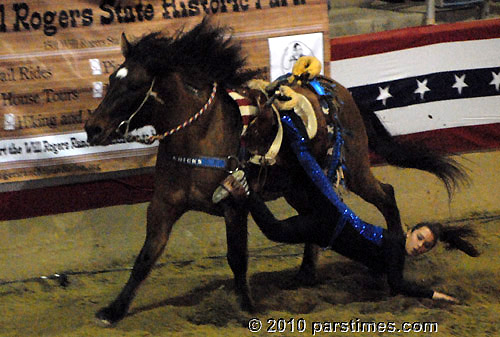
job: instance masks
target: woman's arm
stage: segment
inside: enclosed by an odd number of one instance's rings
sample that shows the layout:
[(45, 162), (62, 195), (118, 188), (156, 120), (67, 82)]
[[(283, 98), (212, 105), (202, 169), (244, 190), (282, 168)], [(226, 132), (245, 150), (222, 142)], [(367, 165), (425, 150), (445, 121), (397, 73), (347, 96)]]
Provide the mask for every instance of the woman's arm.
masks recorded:
[(438, 292), (426, 287), (418, 285), (416, 283), (405, 280), (403, 276), (404, 264), (404, 256), (398, 259), (394, 258), (395, 254), (400, 256), (405, 253), (400, 251), (396, 254), (395, 250), (392, 253), (391, 264), (388, 269), (388, 283), (393, 291), (408, 296), (415, 297), (430, 298), (434, 300), (442, 300), (454, 303), (460, 302), (454, 297)]
[(387, 267), (386, 267), (388, 284), (394, 293), (401, 294), (412, 297), (428, 298), (432, 298), (434, 291), (427, 287), (421, 286), (413, 282), (408, 281), (404, 279), (405, 253), (404, 246), (401, 245), (398, 237), (386, 235), (386, 250), (385, 252)]
[(413, 297), (426, 298), (433, 298), (435, 292), (431, 289), (427, 287), (421, 286), (413, 282), (408, 281), (404, 279), (402, 275), (402, 270), (399, 276), (399, 272), (388, 273), (388, 282), (390, 287), (393, 292), (407, 296)]
[(393, 292), (413, 297), (430, 298), (434, 300), (442, 300), (457, 304), (459, 301), (453, 297), (433, 290), (427, 287), (421, 286), (413, 282), (408, 281), (404, 279), (405, 252), (404, 247), (398, 242), (398, 238), (393, 236), (386, 236), (386, 244), (385, 253), (387, 264), (387, 274), (389, 286)]

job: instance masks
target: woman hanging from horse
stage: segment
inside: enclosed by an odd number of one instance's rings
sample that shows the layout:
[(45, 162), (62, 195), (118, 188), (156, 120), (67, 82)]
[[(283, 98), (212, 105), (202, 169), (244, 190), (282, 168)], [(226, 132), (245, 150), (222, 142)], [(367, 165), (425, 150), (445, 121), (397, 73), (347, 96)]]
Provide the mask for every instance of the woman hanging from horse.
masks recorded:
[(449, 248), (458, 249), (473, 257), (478, 256), (479, 252), (468, 242), (464, 238), (475, 234), (473, 230), (465, 226), (459, 227), (445, 226), (439, 223), (421, 223), (415, 226), (403, 235), (363, 222), (359, 224), (354, 220), (348, 218), (341, 231), (337, 233), (343, 215), (334, 206), (317, 188), (310, 183), (306, 184), (307, 193), (317, 201), (315, 212), (307, 215), (298, 215), (282, 220), (277, 220), (257, 193), (249, 191), (243, 171), (237, 174), (229, 175), (223, 182), (224, 188), (228, 190), (233, 198), (229, 200), (224, 200), (220, 203), (232, 203), (236, 200), (243, 206), (249, 209), (255, 222), (268, 239), (279, 242), (294, 244), (301, 243), (310, 243), (329, 248), (338, 253), (353, 260), (360, 262), (378, 273), (385, 273), (392, 293), (414, 297), (429, 298), (454, 302), (459, 302), (456, 298), (406, 280), (403, 275), (406, 256), (414, 257), (428, 252), (437, 244), (438, 240), (445, 242)]
[[(340, 254), (363, 264), (378, 273), (385, 273), (388, 279), (388, 283), (393, 293), (409, 296), (457, 302), (456, 298), (406, 280), (403, 276), (406, 256), (414, 257), (428, 252), (437, 244), (438, 240), (445, 242), (449, 248), (458, 249), (473, 257), (479, 256), (479, 252), (464, 238), (475, 235), (474, 231), (467, 226), (455, 227), (445, 226), (438, 223), (420, 223), (406, 232), (392, 231), (364, 222), (351, 211), (338, 197), (315, 159), (310, 153), (309, 143), (306, 130), (299, 117), (289, 110), (280, 112), (285, 131), (285, 136), (304, 172), (311, 179), (303, 183), (303, 192), (309, 200), (314, 200), (314, 208), (312, 213), (298, 215), (282, 220), (277, 220), (257, 193), (250, 191), (243, 169), (228, 176), (214, 193), (214, 200), (219, 201), (224, 208), (237, 204), (248, 209), (256, 223), (269, 240), (287, 243), (308, 243), (331, 249)], [(230, 194), (233, 198), (227, 198)]]

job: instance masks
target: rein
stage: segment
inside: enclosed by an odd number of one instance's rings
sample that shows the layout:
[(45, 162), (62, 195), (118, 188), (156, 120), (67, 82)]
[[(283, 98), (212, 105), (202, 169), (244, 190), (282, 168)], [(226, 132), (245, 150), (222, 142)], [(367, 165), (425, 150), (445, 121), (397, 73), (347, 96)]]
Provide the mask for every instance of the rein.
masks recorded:
[(132, 120), (142, 108), (148, 99), (152, 97), (161, 104), (164, 104), (164, 102), (153, 89), (155, 82), (155, 78), (153, 78), (151, 85), (139, 107), (135, 110), (127, 120), (122, 121), (116, 129), (116, 133), (121, 133), (120, 129), (124, 124), (126, 127), (125, 131), (122, 136), (128, 141), (134, 141), (146, 144), (151, 144), (158, 139), (160, 141), (169, 136), (177, 132), (190, 125), (200, 117), (203, 113), (207, 111), (215, 99), (217, 91), (217, 84), (218, 83), (214, 82), (211, 94), (204, 106), (194, 115), (182, 123), (166, 132), (160, 135), (153, 135), (145, 139), (135, 136), (129, 135), (129, 130), (130, 124)]
[(204, 106), (194, 115), (187, 120), (177, 126), (177, 127), (173, 128), (161, 135), (155, 135), (148, 138), (152, 143), (156, 140), (160, 141), (169, 136), (173, 134), (190, 125), (200, 117), (201, 117), (206, 110), (210, 107), (214, 100), (217, 92), (217, 84), (218, 83), (214, 82), (212, 91), (210, 96)]

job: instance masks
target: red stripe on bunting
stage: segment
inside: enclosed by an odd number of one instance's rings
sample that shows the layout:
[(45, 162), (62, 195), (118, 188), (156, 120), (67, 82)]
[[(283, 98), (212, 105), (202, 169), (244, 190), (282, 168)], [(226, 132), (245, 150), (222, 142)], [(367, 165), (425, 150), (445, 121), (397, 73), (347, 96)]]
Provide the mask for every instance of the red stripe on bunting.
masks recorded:
[(459, 23), (407, 28), (396, 30), (352, 36), (336, 38), (330, 41), (331, 61), (364, 56), (399, 50), (418, 47), (437, 43), (461, 41), (494, 38), (500, 37), (500, 19), (487, 20)]
[[(445, 153), (458, 154), (466, 152), (477, 152), (482, 151), (495, 150), (500, 148), (500, 123), (491, 124), (452, 128), (429, 131), (399, 136), (395, 137), (396, 141), (407, 142), (414, 142), (425, 145), (428, 148), (441, 153)], [(382, 158), (371, 152), (371, 162), (374, 164), (380, 164), (384, 162)]]
[(500, 148), (500, 123), (491, 124), (470, 126), (436, 130), (401, 136), (396, 137), (404, 142), (409, 140), (425, 144), (426, 146), (443, 151), (444, 148), (447, 152), (455, 153), (470, 152), (496, 149)]

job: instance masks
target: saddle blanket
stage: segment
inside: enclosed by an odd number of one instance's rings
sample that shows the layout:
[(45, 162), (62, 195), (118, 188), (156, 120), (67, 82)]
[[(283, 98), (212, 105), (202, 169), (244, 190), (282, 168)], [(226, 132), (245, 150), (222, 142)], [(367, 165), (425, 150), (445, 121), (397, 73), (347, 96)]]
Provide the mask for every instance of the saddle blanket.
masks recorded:
[(243, 96), (237, 92), (230, 89), (226, 90), (229, 95), (237, 104), (239, 108), (242, 119), (243, 125), (242, 135), (244, 134), (249, 124), (253, 118), (257, 115), (258, 111), (258, 107), (251, 102), (251, 100)]

